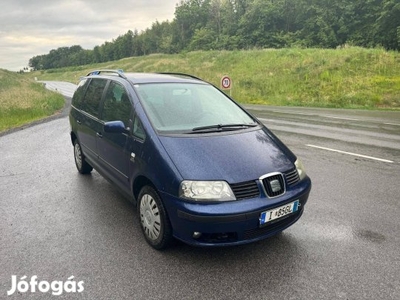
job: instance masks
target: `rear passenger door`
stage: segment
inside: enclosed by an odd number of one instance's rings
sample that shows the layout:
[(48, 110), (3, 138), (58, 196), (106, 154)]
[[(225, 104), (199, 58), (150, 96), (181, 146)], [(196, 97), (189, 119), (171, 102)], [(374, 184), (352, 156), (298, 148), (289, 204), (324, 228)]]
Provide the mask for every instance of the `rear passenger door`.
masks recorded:
[[(98, 137), (98, 144), (99, 160), (103, 168), (107, 169), (107, 173), (112, 177), (111, 179), (117, 183), (123, 189), (129, 188), (128, 184), (130, 152), (127, 151), (128, 133), (109, 133), (105, 132), (103, 127), (101, 133)], [(131, 116), (132, 114), (132, 105), (125, 87), (119, 82), (111, 80), (106, 90), (103, 102), (102, 101), (101, 118), (103, 123), (110, 121), (122, 121), (127, 129), (132, 126)]]
[(83, 112), (77, 120), (78, 124), (78, 138), (81, 144), (83, 152), (90, 162), (97, 164), (97, 133), (101, 131), (102, 124), (99, 118), (99, 113), (100, 105), (104, 89), (107, 83), (107, 80), (98, 78), (93, 78), (90, 82), (87, 88), (85, 95), (83, 99), (81, 112)]

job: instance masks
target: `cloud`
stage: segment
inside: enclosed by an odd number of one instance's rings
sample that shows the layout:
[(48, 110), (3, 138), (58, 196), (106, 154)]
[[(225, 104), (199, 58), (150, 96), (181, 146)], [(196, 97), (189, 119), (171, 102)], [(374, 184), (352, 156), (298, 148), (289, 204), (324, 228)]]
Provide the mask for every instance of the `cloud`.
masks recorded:
[(121, 0), (117, 1), (101, 0), (13, 0), (2, 4), (2, 8), (0, 12), (0, 68), (18, 71), (28, 64), (29, 59), (36, 55), (47, 54), (50, 50), (75, 45), (80, 45), (86, 49), (91, 49), (95, 46), (111, 40), (125, 33), (129, 30), (144, 30), (150, 27), (154, 21), (173, 20), (176, 5), (180, 0)]

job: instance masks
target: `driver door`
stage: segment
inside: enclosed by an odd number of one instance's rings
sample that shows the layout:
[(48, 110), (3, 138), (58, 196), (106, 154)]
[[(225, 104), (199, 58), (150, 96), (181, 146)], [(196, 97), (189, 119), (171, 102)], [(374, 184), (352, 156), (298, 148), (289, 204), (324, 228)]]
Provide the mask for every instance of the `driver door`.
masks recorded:
[[(99, 138), (97, 144), (100, 162), (110, 178), (124, 190), (129, 189), (129, 169), (130, 153), (127, 148), (127, 145), (129, 137), (129, 133), (110, 133), (104, 132), (104, 127), (102, 132), (96, 136)], [(115, 121), (122, 121), (125, 125), (126, 128), (130, 127), (132, 110), (132, 105), (127, 92), (123, 85), (115, 81), (110, 81), (106, 91), (104, 99), (102, 104), (101, 117), (102, 122)]]

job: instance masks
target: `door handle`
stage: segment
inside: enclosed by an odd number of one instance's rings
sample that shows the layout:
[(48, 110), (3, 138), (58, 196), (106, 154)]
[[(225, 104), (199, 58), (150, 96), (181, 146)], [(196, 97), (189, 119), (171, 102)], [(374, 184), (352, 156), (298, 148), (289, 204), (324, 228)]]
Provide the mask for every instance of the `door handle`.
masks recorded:
[(102, 133), (98, 132), (96, 133), (97, 137), (102, 138), (103, 137)]
[(83, 123), (79, 120), (77, 120), (77, 123), (79, 124)]

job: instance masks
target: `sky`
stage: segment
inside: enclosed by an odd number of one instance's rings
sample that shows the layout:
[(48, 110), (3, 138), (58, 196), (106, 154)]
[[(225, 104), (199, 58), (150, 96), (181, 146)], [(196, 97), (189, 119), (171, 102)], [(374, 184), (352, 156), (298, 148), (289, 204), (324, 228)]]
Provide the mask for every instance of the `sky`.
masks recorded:
[(0, 69), (5, 69), (13, 71), (18, 71), (28, 66), (29, 59), (37, 55), (48, 54), (50, 50), (68, 46), (79, 45), (86, 49), (93, 49), (96, 45), (100, 45), (107, 41), (111, 41), (129, 30), (136, 30), (141, 31), (151, 27), (153, 22), (160, 21), (173, 20), (176, 5), (181, 0), (52, 0), (0, 0)]

